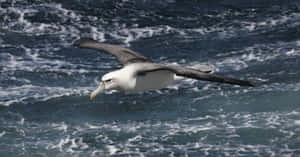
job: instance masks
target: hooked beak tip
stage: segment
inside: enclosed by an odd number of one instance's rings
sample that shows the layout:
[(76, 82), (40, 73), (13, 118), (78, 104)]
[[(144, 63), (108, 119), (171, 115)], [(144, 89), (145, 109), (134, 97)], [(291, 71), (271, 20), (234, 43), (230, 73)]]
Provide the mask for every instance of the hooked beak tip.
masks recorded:
[(101, 92), (103, 92), (103, 91), (105, 88), (104, 84), (101, 82), (97, 89), (93, 91), (90, 95), (90, 100), (93, 100), (96, 95)]
[(91, 95), (90, 93), (90, 100), (93, 100), (94, 96), (93, 92)]

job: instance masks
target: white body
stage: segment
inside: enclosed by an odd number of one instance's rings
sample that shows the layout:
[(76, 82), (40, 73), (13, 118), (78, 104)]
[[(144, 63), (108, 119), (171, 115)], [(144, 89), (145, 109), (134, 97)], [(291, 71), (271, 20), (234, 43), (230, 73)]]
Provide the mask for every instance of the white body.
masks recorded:
[(138, 92), (150, 90), (154, 90), (164, 88), (175, 83), (175, 74), (171, 72), (167, 71), (155, 71), (157, 72), (153, 72), (147, 73), (148, 74), (141, 76), (137, 76), (135, 79), (135, 85), (133, 89), (131, 90), (134, 92)]
[(114, 71), (106, 74), (102, 77), (102, 81), (104, 81), (110, 78), (117, 78), (116, 82), (114, 83), (118, 84), (117, 90), (119, 90), (131, 92), (140, 92), (150, 90), (154, 90), (164, 88), (175, 83), (177, 81), (183, 79), (183, 77), (179, 77), (175, 74), (169, 71), (165, 70), (150, 72), (144, 75), (136, 75), (136, 71), (138, 71), (141, 67), (138, 62), (134, 64), (131, 64), (119, 70)]

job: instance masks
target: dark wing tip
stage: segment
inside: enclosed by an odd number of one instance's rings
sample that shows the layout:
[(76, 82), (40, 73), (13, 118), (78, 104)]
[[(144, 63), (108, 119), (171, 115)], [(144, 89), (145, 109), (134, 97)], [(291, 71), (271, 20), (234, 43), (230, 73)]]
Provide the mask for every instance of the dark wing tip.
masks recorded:
[(236, 82), (238, 83), (237, 84), (241, 86), (245, 86), (254, 87), (257, 85), (254, 83), (249, 81), (245, 81), (240, 80)]
[(91, 38), (86, 37), (82, 37), (84, 38), (81, 38), (77, 40), (73, 43), (74, 46), (79, 47), (83, 47), (84, 44), (89, 43), (96, 43), (97, 41)]
[(255, 87), (257, 85), (255, 83), (251, 82), (249, 82), (249, 86), (251, 87)]

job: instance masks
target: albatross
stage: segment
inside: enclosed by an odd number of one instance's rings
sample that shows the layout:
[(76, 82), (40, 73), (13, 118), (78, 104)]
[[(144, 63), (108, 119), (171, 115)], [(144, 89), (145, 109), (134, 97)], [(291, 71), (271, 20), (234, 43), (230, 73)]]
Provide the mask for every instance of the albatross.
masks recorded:
[(197, 69), (175, 65), (161, 64), (152, 62), (152, 61), (139, 53), (129, 49), (120, 46), (99, 42), (91, 38), (80, 38), (74, 42), (74, 45), (80, 48), (92, 49), (108, 53), (112, 55), (122, 64), (122, 68), (108, 73), (103, 76), (99, 85), (98, 88), (91, 93), (90, 98), (91, 100), (98, 94), (106, 90), (114, 90), (130, 92), (142, 92), (144, 91), (161, 89), (173, 84), (180, 80), (188, 78), (206, 81), (210, 81), (235, 85), (244, 86), (249, 86), (253, 87), (255, 85), (251, 82), (227, 77), (219, 76), (211, 74), (212, 69), (205, 66), (201, 68)]

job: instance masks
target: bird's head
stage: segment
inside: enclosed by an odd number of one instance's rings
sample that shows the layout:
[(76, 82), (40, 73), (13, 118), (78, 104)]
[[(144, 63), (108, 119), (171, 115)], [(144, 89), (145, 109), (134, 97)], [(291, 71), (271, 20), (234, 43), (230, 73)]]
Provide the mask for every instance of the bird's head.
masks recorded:
[(118, 81), (118, 73), (114, 72), (109, 72), (111, 73), (108, 73), (103, 76), (99, 85), (98, 88), (91, 93), (90, 98), (91, 100), (98, 94), (104, 91), (105, 90), (117, 90), (119, 88)]

